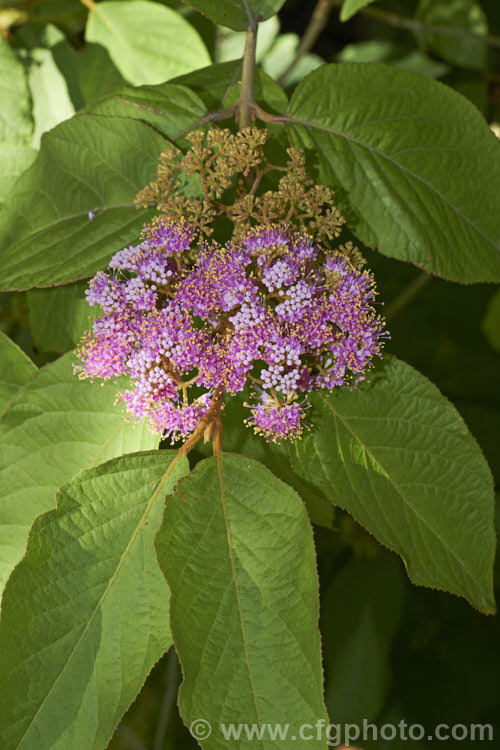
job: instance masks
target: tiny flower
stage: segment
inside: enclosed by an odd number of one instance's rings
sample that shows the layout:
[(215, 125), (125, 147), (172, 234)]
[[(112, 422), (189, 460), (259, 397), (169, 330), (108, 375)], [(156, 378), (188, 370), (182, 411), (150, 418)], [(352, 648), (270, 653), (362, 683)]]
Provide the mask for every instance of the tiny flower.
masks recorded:
[(283, 440), (294, 440), (301, 437), (303, 429), (304, 409), (299, 403), (281, 403), (267, 394), (263, 394), (261, 403), (252, 406), (247, 403), (253, 415), (246, 420), (247, 424), (253, 426), (255, 433), (275, 442)]
[(225, 245), (203, 242), (192, 248), (196, 233), (188, 223), (160, 217), (144, 227), (140, 243), (118, 251), (111, 260), (109, 272), (99, 272), (90, 282), (87, 298), (90, 305), (99, 305), (104, 313), (84, 339), (78, 353), (83, 364), (75, 368), (81, 377), (106, 379), (124, 374), (131, 378), (131, 386), (117, 397), (135, 418), (147, 418), (150, 428), (172, 441), (188, 438), (207, 414), (215, 396), (239, 393), (248, 386), (257, 387), (254, 403), (245, 404), (251, 413), (245, 423), (269, 441), (294, 440), (302, 435), (307, 394), (315, 390), (357, 386), (380, 351), (384, 325), (371, 307), (375, 294), (372, 274), (356, 269), (345, 255), (324, 249), (305, 234), (286, 224), (267, 225), (250, 230), (237, 241)]

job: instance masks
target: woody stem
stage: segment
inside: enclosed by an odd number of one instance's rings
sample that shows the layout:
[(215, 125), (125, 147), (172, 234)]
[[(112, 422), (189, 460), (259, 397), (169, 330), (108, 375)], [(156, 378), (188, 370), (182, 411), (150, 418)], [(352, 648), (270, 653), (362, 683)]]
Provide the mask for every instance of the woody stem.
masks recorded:
[(244, 53), (243, 58), (242, 76), (240, 96), (238, 102), (238, 112), (239, 130), (243, 129), (249, 126), (253, 120), (255, 115), (255, 103), (253, 95), (253, 89), (255, 65), (255, 60), (257, 29), (257, 24), (252, 24), (247, 27)]

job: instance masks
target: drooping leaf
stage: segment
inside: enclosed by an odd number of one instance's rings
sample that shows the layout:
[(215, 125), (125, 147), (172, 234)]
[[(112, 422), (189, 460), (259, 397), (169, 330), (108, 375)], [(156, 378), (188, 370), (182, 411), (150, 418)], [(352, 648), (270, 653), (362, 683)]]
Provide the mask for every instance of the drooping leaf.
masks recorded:
[[(0, 288), (11, 290), (66, 283), (89, 276), (107, 264), (111, 256), (126, 243), (136, 239), (144, 223), (152, 216), (152, 212), (138, 211), (133, 204), (136, 193), (156, 176), (158, 155), (169, 142), (149, 124), (148, 117), (165, 122), (164, 128), (174, 134), (184, 130), (197, 121), (205, 110), (202, 104), (192, 92), (179, 86), (159, 87), (159, 96), (163, 102), (169, 97), (170, 106), (158, 112), (149, 110), (148, 101), (158, 99), (156, 89), (136, 90), (122, 90), (120, 99), (107, 106), (105, 114), (95, 114), (88, 110), (63, 123), (44, 137), (39, 155), (30, 169), (20, 178), (2, 213), (0, 220)], [(88, 212), (99, 208), (93, 221), (89, 221)]]
[(1, 710), (2, 748), (66, 750), (70, 748), (104, 749), (122, 715), (140, 689), (150, 669), (171, 644), (169, 621), (169, 590), (159, 569), (154, 548), (154, 536), (161, 522), (165, 495), (188, 469), (186, 460), (176, 463), (173, 452), (154, 452), (121, 457), (82, 473), (62, 488), (57, 497), (57, 509), (38, 517), (32, 529), (26, 556), (15, 570), (6, 588), (0, 632), (0, 680), (4, 697)]
[(123, 388), (124, 383), (105, 382), (101, 387), (88, 381), (79, 380), (73, 373), (74, 353), (70, 353), (43, 368), (14, 396), (0, 423), (0, 588), (4, 585), (7, 577), (24, 553), (30, 526), (37, 515), (53, 508), (55, 495), (58, 489), (73, 476), (83, 469), (128, 452), (152, 448), (158, 445), (158, 439), (141, 423), (136, 425), (128, 421), (123, 410), (115, 404), (116, 393)]
[(269, 18), (277, 12), (286, 0), (187, 0), (188, 4), (205, 15), (216, 23), (238, 31), (243, 31), (252, 23), (259, 23)]
[(491, 191), (491, 185), (500, 182), (500, 150), (496, 139), (478, 112), (470, 103), (442, 84), (383, 64), (327, 65), (311, 73), (296, 89), (289, 106), (289, 130), (295, 145), (315, 150), (320, 180), (341, 188), (338, 198), (340, 205), (350, 213), (349, 226), (362, 241), (389, 256), (408, 261), (451, 280), (469, 283), (477, 281), (500, 281), (500, 192)]
[[(480, 36), (488, 33), (488, 22), (485, 14), (477, 0), (449, 0), (445, 2), (436, 2), (432, 0), (420, 0), (416, 13), (416, 18), (428, 24), (455, 28)], [(487, 45), (478, 38), (463, 36), (456, 36), (444, 33), (423, 31), (419, 33), (420, 40), (428, 45), (444, 59), (452, 63), (466, 68), (481, 69), (486, 65)]]
[(84, 332), (90, 328), (99, 311), (97, 307), (90, 307), (85, 298), (85, 292), (88, 287), (87, 282), (75, 282), (75, 283), (53, 289), (35, 289), (28, 292), (27, 297), (29, 308), (31, 331), (35, 345), (42, 351), (52, 351), (63, 353), (73, 349), (80, 341)]
[(27, 144), (32, 133), (33, 125), (31, 116), (29, 96), (26, 79), (22, 63), (18, 59), (15, 53), (0, 34), (0, 142), (8, 142), (22, 144)]
[(446, 590), (468, 599), (474, 606), (486, 612), (494, 611), (492, 571), (496, 542), (493, 521), (494, 498), (491, 474), (479, 447), (454, 408), (427, 379), (408, 365), (387, 355), (382, 365), (367, 384), (362, 384), (353, 392), (343, 391), (315, 398), (312, 419), (314, 429), (294, 445), (294, 468), (309, 482), (331, 496), (334, 503), (344, 508), (385, 545), (402, 556), (410, 577), (415, 583)]
[(376, 1), (374, 0), (344, 0), (340, 12), (340, 19), (343, 23), (348, 20), (352, 17), (360, 10), (370, 4)]
[(19, 389), (25, 383), (37, 372), (37, 368), (32, 361), (10, 338), (0, 331), (0, 416), (10, 400)]
[(85, 36), (87, 41), (101, 45), (107, 49), (113, 62), (125, 79), (134, 85), (158, 84), (173, 77), (210, 64), (210, 56), (201, 38), (196, 31), (180, 14), (169, 8), (148, 0), (118, 0), (111, 2), (104, 1), (95, 5), (89, 14)]
[[(214, 731), (210, 737), (201, 741), (204, 749), (226, 748), (228, 743), (218, 727), (220, 723), (265, 723), (290, 722), (289, 735), (298, 735), (298, 723), (315, 723), (326, 715), (322, 698), (322, 678), (319, 635), (317, 628), (318, 607), (316, 566), (311, 529), (300, 498), (257, 462), (241, 456), (223, 454), (218, 467), (216, 458), (204, 459), (178, 487), (175, 495), (167, 500), (163, 524), (157, 536), (158, 557), (172, 592), (171, 607), (172, 632), (183, 668), (184, 680), (179, 696), (181, 712), (187, 725), (200, 717), (211, 723)], [(242, 734), (237, 743), (238, 748), (255, 747), (255, 741)], [(275, 743), (265, 734), (258, 745), (261, 749), (275, 747)], [(325, 747), (325, 740), (311, 739), (307, 746)], [(222, 687), (222, 692), (213, 690), (215, 684)]]
[(321, 627), (326, 675), (326, 699), (329, 715), (336, 724), (355, 723), (361, 726), (364, 719), (371, 721), (383, 707), (390, 682), (389, 649), (401, 615), (403, 600), (403, 582), (400, 567), (395, 557), (387, 553), (374, 560), (354, 559), (342, 567), (329, 586), (321, 606)]

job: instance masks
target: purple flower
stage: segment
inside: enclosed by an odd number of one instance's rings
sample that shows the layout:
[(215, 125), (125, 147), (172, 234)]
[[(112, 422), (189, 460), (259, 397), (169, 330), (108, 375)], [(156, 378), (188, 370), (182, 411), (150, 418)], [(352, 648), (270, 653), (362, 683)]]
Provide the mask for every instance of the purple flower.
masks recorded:
[(110, 272), (99, 272), (91, 281), (87, 296), (90, 305), (100, 305), (104, 314), (94, 324), (93, 332), (86, 335), (78, 352), (83, 364), (76, 368), (80, 376), (108, 378), (127, 373), (131, 379), (131, 387), (118, 396), (132, 415), (147, 418), (150, 427), (172, 441), (190, 436), (207, 413), (215, 397), (242, 391), (249, 383), (255, 388), (255, 403), (247, 404), (252, 415), (245, 421), (268, 440), (298, 439), (304, 427), (305, 399), (308, 393), (319, 388), (355, 387), (380, 351), (384, 334), (382, 322), (371, 307), (375, 294), (372, 274), (356, 269), (344, 255), (329, 251), (313, 243), (310, 237), (284, 224), (252, 228), (239, 242), (221, 245), (205, 243), (193, 249), (194, 231), (185, 221), (174, 223), (162, 216), (144, 228), (140, 244), (117, 251), (110, 263)]
[(302, 407), (299, 403), (283, 404), (264, 394), (262, 402), (256, 405), (248, 405), (253, 415), (246, 420), (247, 424), (252, 425), (256, 433), (276, 442), (283, 440), (293, 440), (298, 438), (302, 435), (304, 412)]

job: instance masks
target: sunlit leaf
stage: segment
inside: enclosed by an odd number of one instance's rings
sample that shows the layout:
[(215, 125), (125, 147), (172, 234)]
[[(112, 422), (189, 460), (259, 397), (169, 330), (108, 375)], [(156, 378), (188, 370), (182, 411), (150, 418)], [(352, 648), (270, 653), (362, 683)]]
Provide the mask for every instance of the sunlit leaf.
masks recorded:
[(154, 536), (161, 522), (165, 495), (187, 470), (187, 462), (175, 463), (173, 452), (155, 452), (125, 456), (82, 473), (59, 491), (56, 509), (39, 517), (33, 527), (26, 556), (15, 570), (6, 588), (0, 631), (0, 681), (4, 697), (0, 711), (3, 748), (66, 750), (70, 748), (104, 749), (123, 714), (137, 694), (152, 666), (171, 645), (169, 622), (169, 590), (159, 569), (154, 548)]
[(89, 15), (85, 36), (87, 41), (101, 45), (107, 49), (115, 66), (127, 81), (134, 85), (159, 84), (173, 77), (210, 64), (210, 57), (202, 40), (195, 29), (177, 12), (158, 3), (147, 0), (118, 0), (110, 3), (106, 0), (94, 5)]
[(408, 365), (386, 355), (383, 364), (368, 383), (360, 385), (355, 391), (341, 390), (330, 395), (319, 395), (314, 401), (313, 430), (294, 444), (296, 471), (346, 510), (385, 545), (402, 556), (410, 577), (415, 583), (447, 590), (466, 598), (476, 607), (489, 613), (494, 610), (492, 571), (496, 542), (493, 520), (494, 500), (491, 474), (479, 447), (454, 408), (426, 378)]
[[(137, 239), (143, 225), (154, 213), (135, 209), (134, 197), (156, 174), (159, 153), (170, 143), (164, 133), (175, 136), (197, 121), (207, 111), (194, 93), (182, 87), (167, 84), (159, 87), (121, 90), (117, 98), (100, 103), (99, 115), (87, 110), (63, 123), (46, 135), (35, 163), (19, 180), (0, 217), (0, 289), (20, 289), (66, 283), (87, 277), (104, 267), (115, 252), (129, 242)], [(95, 220), (89, 221), (89, 210), (96, 211)], [(154, 128), (161, 123), (162, 134)]]
[[(323, 704), (319, 633), (317, 629), (318, 606), (316, 566), (311, 528), (300, 498), (259, 463), (241, 456), (222, 454), (220, 468), (215, 458), (207, 459), (198, 464), (192, 474), (179, 484), (176, 494), (167, 499), (164, 522), (157, 536), (158, 557), (172, 592), (171, 607), (172, 632), (183, 668), (184, 678), (179, 697), (180, 710), (187, 725), (200, 717), (212, 724), (213, 734), (200, 742), (206, 750), (228, 747), (219, 727), (220, 723), (265, 723), (290, 722), (289, 732), (298, 736), (298, 724), (315, 723), (326, 716)], [(255, 741), (242, 735), (236, 745), (240, 748), (255, 747)], [(307, 746), (325, 748), (326, 742), (313, 735)], [(265, 736), (259, 744), (260, 749), (275, 747), (275, 742)]]
[(289, 106), (289, 130), (295, 145), (314, 151), (320, 180), (338, 188), (338, 201), (348, 214), (349, 226), (364, 243), (377, 247), (384, 254), (408, 261), (451, 280), (469, 283), (477, 281), (500, 281), (500, 191), (492, 191), (490, 186), (500, 182), (500, 151), (497, 140), (475, 108), (451, 89), (435, 81), (379, 63), (327, 65), (311, 73), (296, 89)]
[(187, 0), (188, 4), (205, 15), (216, 23), (238, 31), (244, 31), (251, 23), (259, 23), (269, 18), (277, 12), (286, 0)]
[(30, 110), (29, 95), (23, 66), (7, 42), (0, 35), (0, 142), (8, 142), (26, 144), (31, 136), (33, 125)]
[(25, 383), (37, 372), (37, 367), (21, 349), (7, 336), (0, 331), (0, 415), (2, 414), (8, 402), (19, 389)]
[(88, 381), (79, 380), (73, 373), (74, 353), (70, 352), (66, 356), (43, 368), (14, 396), (0, 423), (0, 584), (2, 588), (11, 570), (24, 554), (30, 526), (37, 515), (54, 507), (56, 491), (69, 479), (83, 469), (128, 452), (152, 448), (158, 445), (158, 438), (141, 423), (137, 425), (128, 421), (123, 409), (115, 404), (116, 394), (120, 389), (120, 383), (105, 382), (101, 387)]

